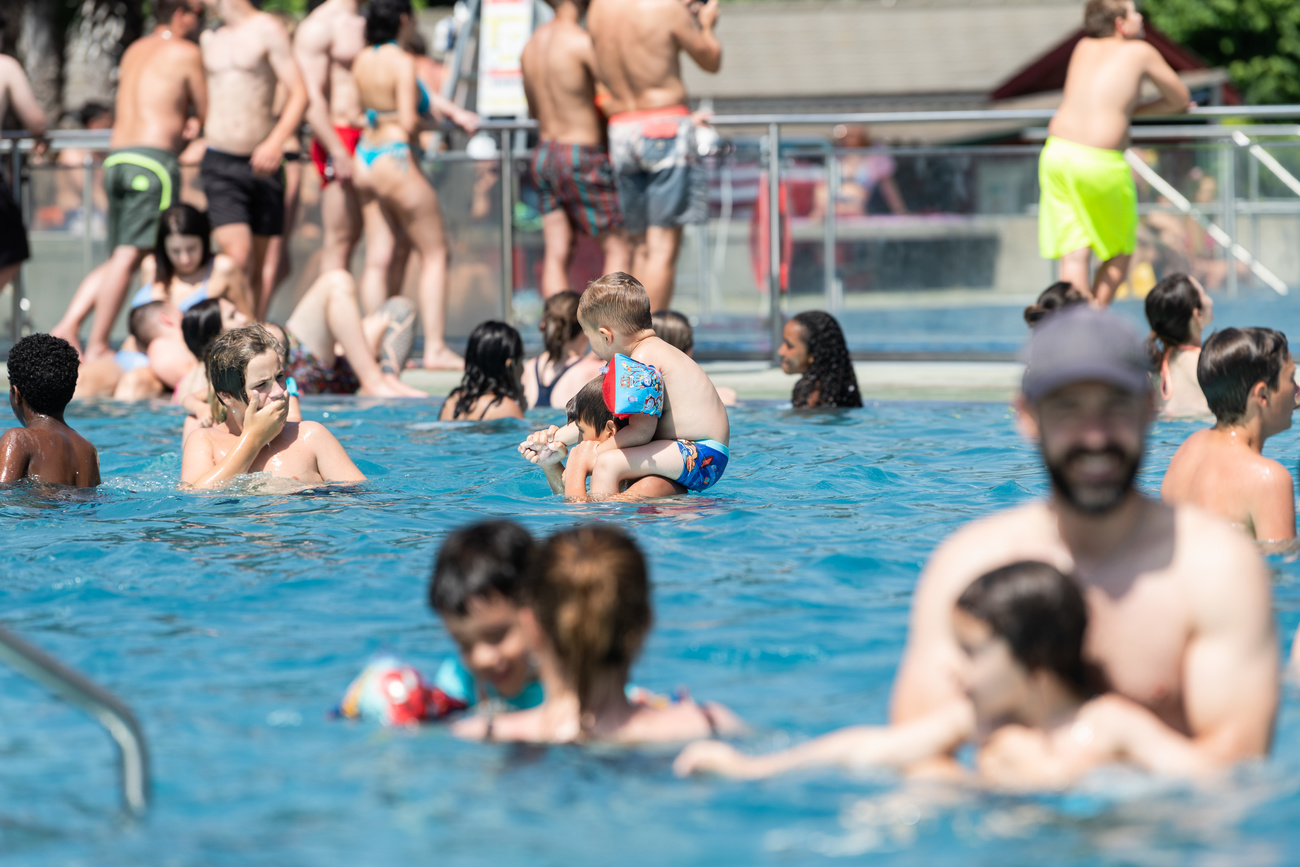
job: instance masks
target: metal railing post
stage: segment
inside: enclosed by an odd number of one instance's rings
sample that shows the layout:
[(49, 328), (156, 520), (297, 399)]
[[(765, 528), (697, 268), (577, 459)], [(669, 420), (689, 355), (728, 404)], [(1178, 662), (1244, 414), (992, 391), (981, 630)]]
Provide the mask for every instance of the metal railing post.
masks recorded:
[(501, 216), (501, 296), (503, 321), (513, 323), (514, 262), (513, 225), (514, 195), (512, 145), (513, 132), (502, 129), (500, 140), (500, 174), (502, 215)]
[(841, 313), (843, 306), (843, 286), (837, 271), (837, 221), (836, 204), (841, 181), (839, 155), (832, 149), (828, 154), (826, 164), (827, 200), (824, 218), (823, 257), (824, 263), (824, 295), (828, 311), (836, 315)]
[[(16, 344), (22, 337), (26, 301), (24, 273), (27, 264), (21, 263), (12, 280), (12, 310), (11, 333), (12, 343)], [(11, 146), (11, 175), (14, 195), (19, 213), (23, 214), (24, 208), (22, 161), (19, 142), (15, 140)]]
[(136, 816), (144, 814), (150, 799), (150, 781), (148, 753), (142, 730), (128, 707), (116, 697), (39, 649), (31, 645), (4, 629), (0, 629), (0, 661), (31, 680), (41, 685), (63, 700), (81, 709), (104, 727), (119, 746), (122, 793), (125, 807)]
[(94, 159), (88, 152), (83, 161), (83, 242), (82, 247), (83, 271), (88, 274), (93, 266), (93, 244), (92, 229), (94, 209), (93, 184), (93, 173)]
[[(1237, 242), (1236, 209), (1236, 185), (1235, 181), (1236, 147), (1231, 144), (1222, 144), (1221, 149), (1221, 181), (1220, 185), (1223, 212), (1222, 219), (1223, 229), (1233, 244)], [(1237, 298), (1239, 289), (1236, 262), (1229, 247), (1224, 253), (1228, 265), (1226, 283), (1227, 294), (1231, 298)]]
[(771, 359), (774, 366), (779, 366), (780, 360), (778, 350), (781, 344), (783, 325), (781, 310), (781, 276), (780, 272), (781, 256), (780, 189), (779, 167), (780, 138), (779, 123), (769, 123), (768, 142), (768, 189), (769, 221), (768, 230), (770, 247), (768, 284), (769, 294), (769, 325), (771, 340)]

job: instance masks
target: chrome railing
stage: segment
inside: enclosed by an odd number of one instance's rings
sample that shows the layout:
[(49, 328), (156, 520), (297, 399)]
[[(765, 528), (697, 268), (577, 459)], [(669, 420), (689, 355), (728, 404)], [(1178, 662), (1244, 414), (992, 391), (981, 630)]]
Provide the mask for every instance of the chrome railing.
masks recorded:
[(47, 654), (4, 629), (0, 629), (0, 661), (29, 679), (43, 686), (63, 700), (81, 709), (106, 729), (118, 746), (122, 795), (125, 808), (136, 816), (143, 815), (149, 805), (150, 793), (149, 760), (143, 733), (130, 709), (117, 698)]

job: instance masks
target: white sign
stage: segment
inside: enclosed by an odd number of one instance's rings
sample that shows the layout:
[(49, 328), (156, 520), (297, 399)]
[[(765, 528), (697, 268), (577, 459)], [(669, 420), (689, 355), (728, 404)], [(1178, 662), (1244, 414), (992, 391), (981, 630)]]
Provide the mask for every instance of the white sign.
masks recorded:
[(524, 47), (531, 35), (533, 22), (533, 0), (483, 0), (481, 9), (479, 67), (477, 110), (481, 116), (491, 118), (527, 118), (528, 110), (522, 79), (521, 58)]

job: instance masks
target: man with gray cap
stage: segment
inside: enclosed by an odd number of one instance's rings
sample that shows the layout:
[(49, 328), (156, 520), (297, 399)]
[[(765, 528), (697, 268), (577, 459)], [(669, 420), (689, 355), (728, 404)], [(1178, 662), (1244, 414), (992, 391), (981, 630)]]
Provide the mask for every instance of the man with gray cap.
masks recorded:
[[(1136, 491), (1134, 485), (1154, 411), (1146, 358), (1139, 337), (1115, 315), (1081, 306), (1049, 318), (1031, 335), (1018, 410), (1021, 433), (1037, 442), (1052, 485), (1048, 498), (976, 521), (952, 535), (932, 554), (915, 591), (907, 645), (895, 684), (890, 715), (895, 723), (913, 720), (966, 700), (956, 675), (971, 662), (954, 637), (951, 615), (956, 599), (975, 578), (995, 568), (1026, 560), (1048, 562), (1080, 582), (1089, 606), (1087, 652), (1103, 680), (1098, 686), (1134, 701), (1192, 740), (1202, 764), (1221, 766), (1268, 753), (1278, 699), (1278, 660), (1268, 572), (1250, 541), (1221, 520), (1192, 507), (1168, 507)], [(1036, 752), (1018, 737), (988, 758), (1010, 778), (1032, 780)]]

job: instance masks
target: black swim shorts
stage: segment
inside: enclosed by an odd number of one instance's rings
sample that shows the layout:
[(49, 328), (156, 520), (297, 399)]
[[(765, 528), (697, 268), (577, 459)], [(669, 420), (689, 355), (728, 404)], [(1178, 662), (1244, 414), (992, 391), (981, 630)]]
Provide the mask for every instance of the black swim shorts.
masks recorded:
[(23, 262), (30, 257), (27, 232), (22, 220), (21, 210), (8, 183), (0, 175), (0, 269)]
[(248, 224), (253, 235), (264, 236), (282, 235), (284, 225), (284, 181), (282, 169), (270, 176), (259, 176), (254, 174), (248, 157), (235, 155), (208, 148), (202, 159), (200, 176), (203, 189), (208, 201), (208, 215), (213, 228), (233, 224)]

